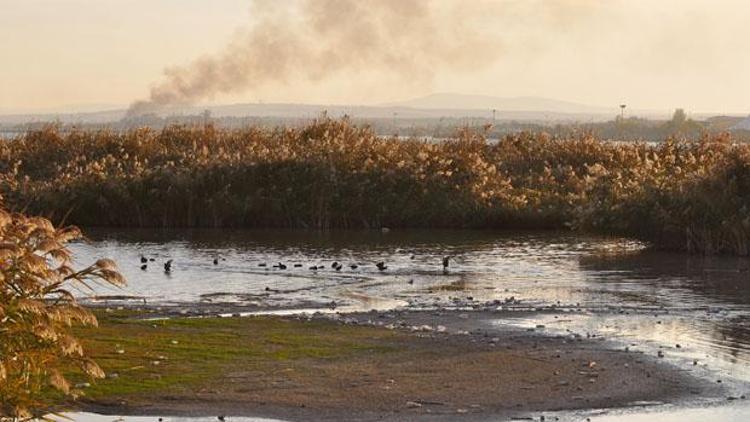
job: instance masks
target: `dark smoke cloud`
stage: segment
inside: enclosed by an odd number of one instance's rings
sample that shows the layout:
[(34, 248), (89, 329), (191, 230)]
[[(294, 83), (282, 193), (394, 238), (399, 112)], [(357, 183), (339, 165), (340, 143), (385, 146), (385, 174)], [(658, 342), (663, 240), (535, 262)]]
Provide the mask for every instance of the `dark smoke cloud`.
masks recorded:
[(212, 98), (218, 94), (244, 92), (290, 81), (308, 81), (312, 83), (342, 75), (355, 78), (358, 72), (376, 71), (389, 74), (409, 84), (429, 84), (436, 71), (464, 71), (483, 67), (494, 61), (500, 46), (473, 24), (467, 15), (467, 1), (395, 0), (299, 0), (295, 2), (268, 0), (255, 0), (253, 4), (254, 24), (241, 33), (219, 53), (199, 58), (188, 65), (166, 68), (163, 81), (152, 87), (148, 101), (134, 102), (129, 111), (130, 115), (154, 112), (165, 106), (190, 104)]
[(304, 83), (317, 84), (327, 81), (359, 81), (364, 90), (366, 75), (376, 74), (381, 83), (411, 88), (428, 88), (437, 74), (464, 74), (485, 69), (506, 53), (533, 52), (554, 48), (550, 42), (571, 32), (583, 18), (603, 6), (596, 0), (257, 0), (252, 2), (253, 25), (246, 28), (218, 53), (200, 58), (187, 65), (167, 68), (163, 80), (151, 88), (149, 99), (132, 104), (129, 114), (134, 115), (156, 111), (167, 106), (193, 104), (222, 94), (260, 91), (264, 88)]

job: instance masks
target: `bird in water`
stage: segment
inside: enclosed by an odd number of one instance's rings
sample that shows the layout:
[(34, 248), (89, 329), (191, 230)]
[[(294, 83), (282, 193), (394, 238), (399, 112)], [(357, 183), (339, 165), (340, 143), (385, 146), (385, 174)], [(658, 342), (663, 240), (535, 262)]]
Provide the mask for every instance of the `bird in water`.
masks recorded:
[(213, 263), (214, 265), (218, 265), (219, 261), (219, 259), (218, 258), (214, 258)]
[(266, 267), (266, 263), (260, 263), (259, 262), (258, 267)]
[(277, 268), (280, 270), (286, 270), (287, 268), (288, 267), (284, 264), (280, 262), (272, 267)]
[(145, 256), (141, 255), (140, 260), (141, 263), (144, 264), (148, 262), (148, 260)]
[(320, 268), (317, 266), (312, 266), (308, 268), (313, 271), (316, 271)]
[(164, 263), (164, 270), (167, 274), (171, 273), (171, 268), (173, 260), (171, 259)]
[(336, 269), (340, 264), (336, 261), (335, 261), (331, 264), (331, 268)]
[(443, 272), (445, 273), (449, 272), (448, 271), (450, 256), (446, 256), (442, 258)]
[(378, 262), (376, 265), (379, 271), (383, 271), (387, 269), (387, 267), (384, 262)]
[(296, 268), (299, 268), (303, 266), (301, 263), (298, 263), (294, 264), (295, 269)]
[(352, 270), (356, 270), (358, 267), (358, 265), (356, 264), (351, 264), (350, 267)]
[(336, 271), (340, 271), (343, 267), (343, 265), (339, 263), (334, 263), (337, 265), (333, 267)]
[(147, 270), (147, 264), (144, 264), (140, 266), (140, 269), (144, 271)]

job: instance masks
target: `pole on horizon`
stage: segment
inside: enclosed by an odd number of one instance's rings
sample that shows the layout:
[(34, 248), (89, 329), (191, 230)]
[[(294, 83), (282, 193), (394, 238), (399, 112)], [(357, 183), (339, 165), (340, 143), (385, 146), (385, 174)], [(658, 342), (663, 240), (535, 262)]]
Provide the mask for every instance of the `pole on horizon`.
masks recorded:
[(621, 121), (624, 121), (624, 114), (626, 106), (626, 104), (622, 104), (620, 105), (621, 111)]
[(496, 114), (497, 110), (496, 109), (492, 109), (492, 120), (493, 126), (496, 122)]

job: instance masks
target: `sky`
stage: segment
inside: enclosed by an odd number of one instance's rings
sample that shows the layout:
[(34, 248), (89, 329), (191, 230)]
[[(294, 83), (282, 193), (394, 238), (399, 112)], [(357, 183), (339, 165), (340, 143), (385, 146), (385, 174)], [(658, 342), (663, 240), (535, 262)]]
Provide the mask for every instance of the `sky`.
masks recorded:
[(219, 0), (0, 0), (0, 113), (116, 106), (125, 107), (136, 101), (213, 103), (264, 102), (375, 104), (442, 92), (503, 96), (539, 96), (601, 106), (625, 103), (636, 109), (666, 110), (681, 107), (693, 112), (750, 113), (750, 24), (750, 1), (731, 0)]

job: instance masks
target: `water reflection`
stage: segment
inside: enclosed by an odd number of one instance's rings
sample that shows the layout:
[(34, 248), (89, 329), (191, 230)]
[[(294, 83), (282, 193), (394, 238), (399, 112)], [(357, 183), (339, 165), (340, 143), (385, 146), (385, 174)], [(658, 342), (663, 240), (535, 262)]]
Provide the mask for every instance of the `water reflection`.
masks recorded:
[[(667, 359), (679, 359), (721, 372), (725, 376), (750, 381), (750, 291), (744, 287), (750, 266), (748, 259), (722, 258), (699, 258), (644, 250), (641, 244), (623, 239), (577, 236), (566, 233), (519, 233), (476, 231), (414, 231), (325, 233), (282, 231), (198, 230), (194, 231), (90, 230), (91, 243), (73, 245), (81, 265), (103, 256), (116, 258), (130, 283), (126, 290), (101, 289), (99, 295), (133, 295), (151, 303), (170, 302), (236, 303), (268, 311), (285, 312), (297, 309), (335, 308), (340, 311), (399, 308), (422, 309), (463, 306), (497, 300), (512, 311), (496, 322), (524, 326), (544, 325), (551, 331), (570, 334), (602, 336), (647, 353), (663, 349)], [(140, 255), (154, 258), (145, 272), (140, 269)], [(452, 255), (449, 274), (442, 272), (442, 257)], [(161, 262), (174, 259), (172, 273), (164, 274)], [(374, 263), (387, 262), (388, 270), (379, 272)], [(344, 266), (338, 271), (330, 266), (335, 260)], [(281, 261), (288, 269), (272, 268)], [(520, 300), (507, 306), (506, 299)], [(528, 312), (535, 307), (545, 312)], [(322, 268), (311, 272), (312, 265)], [(220, 256), (218, 266), (212, 261)]]

